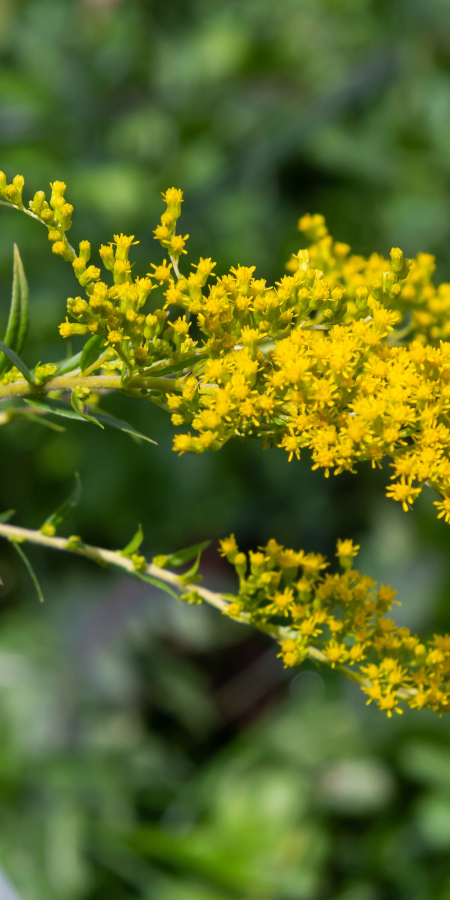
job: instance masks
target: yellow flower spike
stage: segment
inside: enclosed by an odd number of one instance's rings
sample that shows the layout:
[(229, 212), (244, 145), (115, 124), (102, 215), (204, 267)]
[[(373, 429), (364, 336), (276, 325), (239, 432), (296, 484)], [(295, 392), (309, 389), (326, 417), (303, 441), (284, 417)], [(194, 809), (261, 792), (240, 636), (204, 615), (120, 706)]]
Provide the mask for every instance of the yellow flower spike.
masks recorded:
[(173, 450), (180, 455), (184, 453), (189, 451), (193, 451), (195, 445), (191, 434), (176, 434), (173, 439)]
[(354, 545), (352, 540), (339, 540), (337, 542), (337, 550), (336, 555), (339, 559), (340, 566), (344, 569), (351, 569), (353, 562), (353, 558), (356, 557), (360, 549), (360, 545)]
[(50, 228), (48, 234), (48, 239), (52, 242), (59, 241), (61, 240), (63, 236), (59, 230), (57, 229)]
[(445, 497), (440, 501), (434, 501), (434, 504), (438, 510), (438, 518), (444, 518), (444, 521), (448, 524), (450, 524), (450, 497)]
[(183, 191), (180, 189), (172, 188), (167, 189), (165, 193), (162, 193), (162, 196), (170, 211), (174, 215), (180, 215), (181, 211), (181, 204), (183, 201)]
[(115, 260), (128, 261), (128, 257), (129, 251), (131, 246), (139, 243), (139, 241), (135, 241), (134, 236), (127, 236), (121, 233), (120, 235), (114, 235), (114, 240), (116, 245)]
[[(29, 201), (29, 208), (38, 216), (40, 216), (43, 206), (45, 202), (45, 191), (37, 191), (34, 196), (33, 200)], [(0, 185), (0, 194), (1, 192), (1, 183)]]
[(169, 246), (169, 251), (171, 257), (177, 260), (181, 254), (187, 254), (187, 251), (183, 248), (185, 248), (185, 244), (189, 237), (189, 235), (185, 235), (183, 238), (181, 235), (174, 235), (171, 239)]
[[(74, 273), (85, 290), (85, 297), (68, 298), (67, 311), (76, 322), (65, 321), (60, 327), (61, 336), (105, 334), (109, 348), (100, 365), (115, 375), (122, 367), (120, 344), (125, 341), (140, 392), (153, 400), (155, 375), (163, 375), (155, 402), (169, 410), (174, 425), (192, 429), (173, 438), (176, 453), (215, 451), (231, 438), (260, 440), (264, 446), (283, 447), (292, 461), (307, 447), (314, 468), (329, 472), (354, 471), (363, 460), (379, 466), (388, 455), (394, 475), (386, 493), (408, 510), (426, 483), (441, 495), (435, 502), (437, 516), (450, 524), (450, 285), (433, 285), (434, 257), (419, 253), (411, 265), (395, 247), (389, 260), (376, 253), (365, 259), (331, 238), (322, 216), (303, 216), (299, 225), (310, 242), (274, 287), (255, 277), (254, 267), (238, 265), (206, 286), (215, 266), (210, 259), (200, 259), (188, 276), (179, 277), (175, 258), (183, 252), (185, 237), (174, 233), (183, 195), (175, 188), (163, 194), (168, 207), (154, 233), (173, 260), (152, 265), (152, 277), (132, 279), (128, 255), (134, 238), (121, 234), (99, 250), (106, 269), (114, 274), (114, 285), (99, 280), (99, 269), (89, 265), (90, 244), (82, 240), (76, 259), (63, 234), (70, 224), (72, 209), (64, 198), (65, 184), (53, 182), (50, 206), (39, 191), (29, 203), (29, 211), (47, 225), (53, 252), (73, 262)], [(285, 664), (297, 665), (309, 652), (337, 667), (350, 666), (369, 697), (389, 714), (398, 709), (398, 691), (413, 708), (447, 709), (450, 704), (450, 638), (441, 635), (424, 642), (386, 617), (396, 594), (388, 587), (379, 587), (352, 567), (357, 548), (351, 541), (339, 541), (336, 553), (342, 570), (326, 574), (327, 563), (322, 556), (289, 550), (273, 541), (249, 555), (250, 571), (233, 538), (223, 543), (223, 552), (239, 568), (240, 582), (235, 614), (292, 643), (281, 653)], [(10, 185), (0, 172), (0, 195), (21, 202), (22, 178), (16, 178)], [(43, 390), (54, 373), (51, 366), (36, 366), (33, 377)], [(143, 310), (153, 288), (164, 294), (164, 309)], [(1, 380), (3, 385), (21, 381), (22, 374), (13, 367)], [(170, 322), (166, 307), (172, 304), (185, 312)], [(199, 337), (198, 346), (189, 338), (190, 316)], [(192, 369), (178, 370), (184, 355)], [(84, 385), (73, 385), (74, 394), (90, 390)]]
[(60, 256), (65, 260), (70, 262), (73, 258), (73, 254), (67, 246), (63, 241), (56, 241), (52, 247), (52, 252), (56, 255)]
[(91, 252), (91, 246), (89, 241), (84, 240), (79, 243), (79, 257), (83, 259), (86, 263), (89, 261)]
[(227, 538), (220, 540), (220, 554), (228, 559), (229, 563), (234, 563), (235, 558), (238, 552), (238, 547), (233, 533)]
[(183, 318), (179, 317), (174, 323), (171, 323), (174, 330), (177, 335), (185, 335), (189, 330), (191, 323), (186, 321), (186, 316), (181, 317)]
[(79, 324), (73, 323), (69, 323), (67, 317), (65, 322), (59, 325), (59, 332), (61, 336), (65, 338), (70, 337), (74, 335), (84, 335), (87, 333), (88, 329), (86, 325)]
[(13, 179), (12, 184), (6, 186), (2, 192), (3, 194), (9, 202), (17, 206), (22, 206), (22, 195), (24, 184), (24, 178), (20, 175), (16, 175)]
[(172, 264), (168, 264), (165, 259), (161, 265), (151, 264), (154, 271), (153, 273), (150, 273), (153, 278), (158, 281), (162, 284), (170, 280)]
[(386, 496), (402, 503), (402, 507), (405, 512), (407, 512), (414, 501), (420, 493), (421, 488), (414, 488), (411, 483), (411, 480), (402, 476), (401, 480), (388, 487), (386, 491)]
[(121, 330), (117, 330), (111, 329), (107, 336), (107, 342), (112, 345), (120, 344), (123, 339), (123, 333)]
[(99, 252), (104, 265), (107, 270), (112, 271), (114, 270), (115, 254), (111, 243), (108, 245), (101, 245)]

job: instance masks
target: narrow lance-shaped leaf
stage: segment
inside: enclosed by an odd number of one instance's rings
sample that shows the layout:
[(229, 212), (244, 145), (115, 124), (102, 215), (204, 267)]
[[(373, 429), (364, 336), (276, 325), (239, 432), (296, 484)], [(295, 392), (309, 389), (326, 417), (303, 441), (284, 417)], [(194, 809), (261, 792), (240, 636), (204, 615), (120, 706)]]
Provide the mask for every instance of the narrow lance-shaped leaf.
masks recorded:
[(82, 351), (81, 351), (76, 354), (68, 358), (61, 360), (56, 363), (57, 369), (55, 376), (65, 374), (80, 366)]
[(27, 339), (29, 327), (29, 289), (23, 265), (17, 245), (15, 243), (14, 248), (14, 271), (19, 283), (20, 305), (20, 318), (16, 350), (19, 355), (24, 347)]
[(177, 600), (179, 600), (179, 595), (177, 592), (164, 582), (158, 579), (148, 575), (140, 572), (137, 569), (133, 574), (141, 580), (153, 585), (169, 594)]
[(153, 444), (157, 445), (157, 442), (140, 432), (131, 425), (104, 412), (95, 410), (93, 413), (93, 417), (97, 420), (98, 424), (104, 424), (129, 434), (136, 440), (143, 440)]
[[(58, 416), (74, 419), (78, 421), (91, 421), (102, 426), (106, 425), (112, 427), (129, 434), (136, 440), (144, 440), (153, 444), (157, 442), (136, 430), (134, 427), (111, 415), (97, 409), (93, 410), (89, 408), (80, 401), (80, 407), (74, 400), (71, 406), (63, 401), (40, 396), (39, 400), (35, 399), (25, 398), (25, 401), (30, 405)], [(89, 410), (89, 415), (84, 414), (84, 410)]]
[(76, 412), (84, 419), (97, 425), (103, 429), (104, 427), (98, 420), (89, 414), (88, 409), (84, 401), (80, 399), (74, 391), (72, 391), (71, 396), (71, 403), (74, 410)]
[[(12, 351), (19, 354), (23, 348), (27, 336), (29, 320), (28, 311), (28, 286), (18, 247), (14, 243), (14, 258), (12, 295), (9, 316), (3, 343)], [(0, 377), (10, 370), (12, 366), (16, 364), (9, 354), (4, 351), (0, 355)]]
[(140, 524), (138, 530), (135, 534), (131, 540), (127, 545), (121, 552), (121, 555), (125, 557), (130, 557), (137, 552), (144, 538), (143, 530)]
[(42, 591), (39, 582), (32, 566), (28, 558), (21, 547), (19, 542), (15, 540), (11, 540), (11, 542), (24, 563), (29, 573), (35, 587), (40, 602), (43, 603), (44, 599)]
[[(5, 344), (12, 349), (15, 350), (17, 346), (17, 339), (19, 327), (20, 315), (20, 284), (17, 276), (16, 255), (16, 245), (14, 245), (14, 268), (12, 294), (8, 321), (4, 339)], [(4, 353), (0, 353), (0, 377), (12, 367), (12, 363)]]
[(53, 513), (47, 518), (39, 530), (45, 535), (50, 536), (54, 535), (58, 527), (69, 515), (77, 505), (80, 499), (82, 490), (81, 481), (78, 473), (75, 473), (76, 484), (74, 489), (71, 494), (63, 504)]
[(210, 539), (194, 545), (166, 556), (156, 556), (153, 561), (158, 565), (165, 568), (174, 568), (182, 566), (203, 552), (204, 549), (209, 546), (211, 542)]
[(16, 511), (12, 509), (10, 509), (0, 514), (0, 523), (7, 523), (12, 517), (14, 515)]
[(85, 417), (76, 412), (71, 406), (63, 401), (43, 397), (38, 400), (28, 398), (24, 398), (27, 404), (35, 408), (57, 416), (76, 420), (82, 422), (86, 421)]
[(201, 559), (202, 551), (199, 551), (193, 565), (191, 567), (187, 572), (183, 573), (180, 577), (181, 581), (186, 585), (196, 581), (202, 581), (203, 577), (201, 574), (197, 575)]
[(11, 363), (13, 365), (21, 372), (27, 382), (31, 385), (35, 384), (34, 383), (32, 374), (26, 365), (15, 352), (2, 341), (0, 339), (0, 350), (7, 356)]
[(80, 363), (81, 372), (83, 372), (95, 363), (105, 348), (106, 340), (105, 336), (101, 335), (93, 335), (86, 343), (81, 354)]

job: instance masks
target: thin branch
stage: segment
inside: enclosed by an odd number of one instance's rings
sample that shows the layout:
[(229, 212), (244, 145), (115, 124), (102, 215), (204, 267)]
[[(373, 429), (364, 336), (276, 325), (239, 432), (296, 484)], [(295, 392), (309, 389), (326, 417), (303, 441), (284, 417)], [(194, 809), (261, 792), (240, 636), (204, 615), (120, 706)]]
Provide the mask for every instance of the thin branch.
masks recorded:
[[(33, 218), (37, 221), (42, 224), (47, 228), (49, 227), (45, 221), (31, 210), (27, 208), (23, 205), (19, 205), (13, 204), (7, 201), (0, 200), (0, 205), (22, 212), (29, 216)], [(67, 246), (73, 255), (74, 258), (78, 258), (77, 257), (76, 251), (68, 241), (65, 232), (63, 234), (64, 241)]]
[[(22, 528), (4, 523), (0, 523), (0, 535), (12, 542), (27, 542), (58, 550), (69, 552), (94, 561), (102, 565), (110, 565), (122, 570), (135, 577), (144, 574), (166, 583), (181, 594), (187, 593), (188, 588), (181, 577), (169, 570), (161, 568), (153, 563), (147, 563), (144, 568), (137, 570), (131, 559), (122, 555), (121, 551), (113, 551), (85, 544), (78, 538), (63, 538), (44, 535), (41, 531)], [(316, 647), (310, 646), (308, 650), (308, 658), (332, 668), (349, 679), (365, 687), (370, 687), (371, 683), (355, 670), (340, 664), (333, 665), (326, 655)], [(196, 584), (191, 587), (205, 602), (222, 612), (226, 612), (231, 603), (225, 597), (202, 586)], [(285, 626), (267, 625), (259, 629), (276, 640), (283, 640), (290, 637), (297, 637), (297, 633)], [(401, 699), (406, 699), (418, 692), (414, 689), (401, 689), (396, 692)], [(242, 613), (237, 620), (250, 625), (248, 614)]]
[[(56, 377), (40, 385), (34, 387), (24, 380), (20, 380), (6, 384), (0, 384), (0, 400), (24, 396), (33, 396), (54, 391), (69, 391), (77, 387), (84, 387), (96, 392), (100, 391), (121, 390), (121, 375), (99, 375), (85, 376), (69, 374)], [(139, 393), (143, 390), (158, 390), (163, 393), (182, 390), (182, 386), (178, 380), (165, 377), (155, 377), (142, 375), (134, 375), (127, 383), (126, 388), (127, 392), (134, 391)]]

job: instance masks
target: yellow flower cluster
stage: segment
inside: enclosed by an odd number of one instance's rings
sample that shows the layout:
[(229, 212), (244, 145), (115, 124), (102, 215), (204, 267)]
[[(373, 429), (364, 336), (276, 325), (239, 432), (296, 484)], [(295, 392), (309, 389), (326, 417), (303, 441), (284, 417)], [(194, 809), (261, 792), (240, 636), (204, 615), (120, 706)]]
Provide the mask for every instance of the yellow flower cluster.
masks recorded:
[[(135, 237), (121, 234), (98, 251), (111, 283), (101, 280), (101, 270), (90, 263), (90, 242), (80, 242), (78, 255), (67, 241), (73, 209), (65, 199), (65, 183), (53, 182), (49, 203), (39, 190), (25, 209), (22, 198), (24, 178), (17, 175), (10, 184), (0, 171), (0, 203), (24, 211), (47, 227), (53, 252), (69, 262), (85, 295), (68, 299), (66, 321), (60, 325), (61, 336), (86, 335), (92, 341), (85, 354), (87, 376), (96, 369), (122, 368), (121, 385), (171, 411), (173, 426), (191, 426), (193, 432), (175, 434), (174, 448), (178, 453), (217, 450), (229, 439), (260, 439), (265, 447), (282, 447), (291, 459), (307, 448), (314, 467), (338, 474), (365, 460), (376, 466), (389, 457), (394, 472), (387, 494), (408, 510), (426, 483), (442, 496), (436, 503), (438, 515), (450, 523), (450, 284), (433, 285), (434, 258), (421, 252), (415, 260), (405, 260), (401, 249), (392, 248), (389, 260), (375, 253), (367, 258), (351, 254), (349, 245), (333, 241), (321, 215), (303, 215), (298, 226), (311, 244), (289, 260), (286, 274), (273, 286), (254, 276), (255, 268), (236, 265), (226, 274), (214, 275), (215, 262), (203, 257), (184, 275), (178, 269), (188, 236), (175, 233), (184, 195), (172, 187), (163, 196), (166, 208), (153, 234), (168, 256), (144, 276), (132, 276), (129, 254)], [(222, 552), (235, 567), (240, 579), (239, 594), (231, 598), (227, 613), (270, 632), (280, 640), (282, 657), (287, 667), (299, 664), (308, 654), (351, 671), (369, 697), (390, 715), (402, 699), (414, 708), (429, 707), (440, 712), (450, 709), (450, 636), (437, 636), (426, 644), (387, 617), (396, 593), (352, 569), (357, 549), (350, 540), (337, 542), (341, 573), (326, 574), (327, 562), (322, 556), (289, 550), (272, 541), (247, 557), (231, 537), (221, 542)], [(57, 370), (56, 363), (36, 366), (33, 384), (43, 390)], [(81, 399), (89, 394), (88, 376), (78, 385), (72, 368), (70, 389)], [(23, 369), (13, 368), (1, 379), (4, 385), (23, 379)]]
[[(321, 215), (304, 215), (298, 227), (312, 243), (287, 263), (289, 272), (273, 287), (254, 277), (254, 267), (235, 266), (225, 275), (214, 275), (215, 262), (202, 257), (187, 276), (178, 272), (187, 237), (175, 234), (183, 198), (181, 190), (171, 188), (162, 196), (167, 207), (154, 234), (169, 256), (144, 277), (132, 277), (129, 256), (134, 236), (116, 235), (114, 241), (99, 248), (100, 257), (114, 284), (102, 282), (100, 269), (90, 264), (90, 242), (81, 241), (77, 256), (64, 235), (71, 223), (72, 206), (64, 200), (65, 184), (54, 181), (49, 204), (42, 191), (36, 193), (27, 212), (47, 225), (54, 252), (71, 261), (75, 274), (86, 295), (68, 299), (68, 317), (59, 329), (64, 338), (75, 334), (99, 336), (103, 353), (95, 356), (94, 367), (121, 368), (125, 383), (171, 412), (173, 425), (192, 427), (192, 431), (175, 434), (174, 448), (178, 453), (217, 450), (229, 439), (260, 439), (264, 445), (284, 448), (290, 458), (299, 457), (302, 447), (310, 450), (313, 467), (339, 473), (366, 459), (378, 466), (385, 457), (391, 458), (394, 473), (387, 494), (408, 509), (426, 483), (442, 495), (436, 502), (439, 515), (450, 522), (450, 284), (432, 285), (434, 259), (425, 253), (406, 261), (401, 250), (393, 247), (389, 261), (376, 253), (367, 258), (351, 255), (349, 245), (333, 241)], [(17, 175), (9, 185), (0, 172), (1, 201), (26, 211), (22, 201), (23, 177)], [(160, 384), (146, 385), (147, 376), (169, 375)], [(143, 309), (148, 299), (153, 300), (151, 311)]]
[(433, 640), (423, 643), (406, 628), (399, 628), (386, 614), (395, 602), (395, 592), (388, 586), (376, 587), (374, 580), (352, 568), (358, 549), (350, 540), (338, 541), (336, 552), (342, 572), (331, 574), (323, 572), (330, 565), (322, 555), (286, 549), (274, 540), (247, 555), (239, 550), (233, 535), (221, 542), (221, 552), (234, 566), (239, 577), (239, 594), (227, 596), (231, 601), (226, 612), (231, 618), (242, 619), (273, 634), (280, 643), (282, 658), (286, 667), (298, 665), (307, 657), (311, 648), (315, 648), (332, 667), (350, 666), (365, 693), (390, 717), (393, 710), (402, 713), (399, 703), (403, 700), (412, 708), (428, 707), (440, 713), (450, 709), (450, 636), (434, 636)]
[(103, 336), (105, 345), (109, 345), (115, 352), (109, 355), (108, 368), (124, 364), (129, 377), (162, 360), (172, 365), (191, 357), (196, 344), (188, 335), (190, 324), (184, 315), (169, 323), (166, 309), (156, 308), (146, 315), (141, 311), (151, 292), (160, 285), (174, 284), (171, 274), (172, 265), (178, 273), (177, 261), (184, 248), (187, 235), (183, 238), (175, 234), (176, 222), (181, 212), (182, 192), (172, 187), (163, 196), (168, 208), (161, 218), (161, 223), (155, 230), (155, 236), (169, 253), (172, 262), (165, 261), (160, 265), (151, 265), (154, 271), (141, 278), (132, 276), (129, 252), (135, 236), (115, 235), (114, 241), (100, 247), (99, 253), (105, 269), (112, 274), (113, 285), (109, 285), (101, 280), (101, 270), (89, 263), (91, 248), (88, 241), (81, 241), (78, 254), (72, 264), (76, 276), (87, 297), (68, 298), (67, 307), (68, 313), (78, 324), (71, 323), (68, 318), (59, 326), (62, 337), (88, 333)]
[[(73, 211), (73, 206), (65, 200), (64, 195), (66, 186), (64, 182), (56, 181), (49, 186), (52, 188), (50, 202), (47, 202), (45, 192), (41, 191), (36, 192), (33, 198), (29, 203), (29, 212), (37, 219), (48, 228), (48, 237), (52, 244), (52, 252), (71, 262), (75, 257), (75, 252), (67, 240), (66, 233), (71, 227), (72, 223), (71, 219)], [(25, 210), (22, 197), (24, 182), (23, 176), (19, 175), (14, 177), (12, 183), (8, 184), (4, 173), (0, 171), (0, 197), (9, 204), (21, 210)]]
[[(311, 241), (310, 256), (311, 265), (323, 272), (330, 286), (344, 287), (347, 306), (346, 321), (358, 316), (365, 307), (365, 301), (371, 296), (380, 301), (391, 309), (399, 310), (404, 321), (403, 336), (411, 340), (418, 339), (425, 343), (450, 339), (450, 284), (445, 283), (436, 288), (432, 282), (432, 276), (435, 269), (435, 260), (432, 255), (420, 252), (414, 260), (405, 260), (401, 250), (393, 248), (390, 261), (377, 253), (372, 253), (368, 258), (350, 253), (350, 247), (346, 244), (335, 242), (329, 234), (323, 216), (307, 214), (299, 219), (298, 228)], [(290, 271), (298, 271), (298, 257), (293, 255), (286, 268)]]

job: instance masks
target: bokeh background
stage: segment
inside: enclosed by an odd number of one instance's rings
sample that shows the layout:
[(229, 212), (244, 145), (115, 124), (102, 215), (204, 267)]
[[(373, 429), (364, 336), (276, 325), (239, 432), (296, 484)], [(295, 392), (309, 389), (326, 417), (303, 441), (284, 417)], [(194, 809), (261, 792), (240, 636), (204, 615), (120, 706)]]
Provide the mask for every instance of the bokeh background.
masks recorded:
[[(29, 549), (47, 600), (41, 607), (11, 548), (0, 545), (0, 828), (0, 867), (26, 900), (450, 900), (450, 721), (427, 712), (407, 712), (391, 721), (367, 705), (356, 687), (307, 664), (299, 671), (284, 672), (269, 641), (203, 607), (182, 607), (166, 596), (80, 561)], [(191, 258), (213, 256), (221, 273), (234, 263), (256, 265), (259, 277), (277, 278), (300, 241), (295, 222), (305, 211), (325, 213), (332, 234), (364, 253), (400, 245), (408, 256), (420, 250), (436, 253), (438, 278), (450, 281), (450, 5), (444, 0), (81, 0), (0, 0), (0, 166), (9, 176), (24, 173), (27, 196), (56, 178), (66, 181), (75, 210), (72, 241), (89, 238), (95, 247), (119, 230), (137, 235), (136, 270), (144, 274), (161, 253), (151, 235), (161, 211), (160, 192), (173, 184), (184, 189), (183, 230), (189, 233)], [(147, 556), (234, 531), (244, 549), (273, 537), (289, 546), (333, 554), (336, 537), (352, 537), (362, 545), (360, 568), (400, 591), (399, 620), (424, 634), (450, 629), (450, 528), (436, 521), (430, 492), (408, 516), (383, 496), (389, 470), (328, 479), (310, 471), (307, 459), (289, 464), (284, 452), (230, 444), (218, 454), (178, 458), (171, 452), (171, 427), (164, 412), (128, 398), (108, 397), (103, 405), (159, 441), (157, 446), (135, 444), (123, 435), (71, 423), (63, 433), (26, 423), (10, 424), (0, 435), (0, 509), (16, 508), (16, 522), (36, 528), (71, 490), (75, 470), (82, 476), (83, 499), (65, 530), (105, 547), (123, 547), (142, 522)], [(44, 228), (5, 208), (0, 211), (0, 332), (6, 319), (11, 286), (12, 242), (18, 242), (31, 286), (31, 334), (25, 355), (29, 364), (60, 359), (65, 350), (56, 333), (74, 284), (69, 267), (51, 255)], [(205, 553), (203, 571), (209, 584), (230, 591), (235, 582), (213, 547)]]

